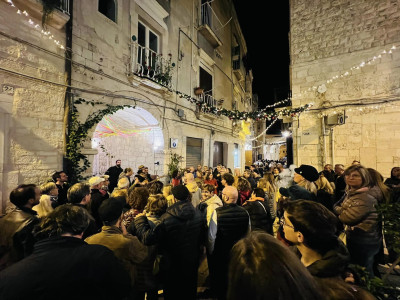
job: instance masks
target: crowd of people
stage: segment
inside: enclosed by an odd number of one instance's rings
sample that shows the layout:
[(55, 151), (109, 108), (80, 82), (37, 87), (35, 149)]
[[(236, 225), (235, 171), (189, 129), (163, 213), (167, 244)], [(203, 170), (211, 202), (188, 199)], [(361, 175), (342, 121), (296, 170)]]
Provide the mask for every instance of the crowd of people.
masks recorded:
[(378, 171), (362, 166), (357, 160), (347, 167), (341, 164), (327, 165), (320, 172), (311, 165), (285, 167), (281, 162), (260, 161), (244, 169), (230, 169), (220, 165), (215, 168), (200, 165), (174, 171), (168, 182), (164, 184), (155, 176), (150, 175), (146, 166), (140, 165), (135, 175), (132, 168), (121, 169), (121, 160), (117, 160), (115, 166), (110, 167), (104, 175), (94, 176), (85, 182), (68, 185), (68, 175), (63, 171), (54, 173), (52, 180), (40, 186), (25, 184), (16, 187), (10, 194), (10, 204), (5, 215), (0, 218), (0, 299), (71, 299), (157, 299), (161, 295), (165, 299), (374, 299), (373, 295), (358, 286), (357, 277), (351, 265), (363, 266), (370, 277), (380, 276), (378, 266), (383, 249), (382, 224), (377, 209), (379, 203), (399, 201), (400, 167), (392, 168), (390, 178), (385, 180)]

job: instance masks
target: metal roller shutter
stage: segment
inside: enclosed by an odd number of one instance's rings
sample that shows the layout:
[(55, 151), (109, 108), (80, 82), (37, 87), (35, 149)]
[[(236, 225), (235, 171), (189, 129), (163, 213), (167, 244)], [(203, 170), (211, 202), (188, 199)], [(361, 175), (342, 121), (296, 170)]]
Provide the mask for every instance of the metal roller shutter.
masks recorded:
[(186, 142), (186, 167), (190, 167), (193, 166), (196, 170), (198, 164), (202, 165), (202, 146), (203, 142), (202, 139), (187, 137)]

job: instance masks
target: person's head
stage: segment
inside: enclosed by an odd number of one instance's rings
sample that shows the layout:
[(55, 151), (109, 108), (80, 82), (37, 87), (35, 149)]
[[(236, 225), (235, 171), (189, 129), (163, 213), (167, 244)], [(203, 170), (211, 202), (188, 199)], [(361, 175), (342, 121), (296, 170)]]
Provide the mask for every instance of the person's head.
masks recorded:
[(253, 171), (257, 168), (256, 167), (254, 164), (250, 166), (250, 170)]
[(201, 189), (201, 185), (202, 186), (204, 182), (202, 178), (196, 177), (194, 180), (196, 183), (199, 189), (200, 187)]
[(87, 210), (81, 207), (69, 204), (58, 206), (58, 207), (51, 212), (44, 218), (43, 218), (38, 226), (34, 230), (35, 238), (39, 240), (51, 237), (62, 236), (71, 236), (81, 238), (84, 232), (88, 227), (92, 219), (90, 215)]
[(238, 185), (237, 187), (239, 191), (247, 191), (251, 190), (251, 186), (249, 181), (244, 177), (239, 177), (238, 180)]
[(228, 173), (224, 173), (221, 178), (221, 182), (223, 186), (229, 186), (233, 185), (234, 181), (234, 178), (232, 174)]
[(39, 187), (38, 187), (34, 184), (22, 184), (17, 187), (11, 191), (10, 196), (10, 202), (14, 204), (16, 206), (20, 208), (22, 207), (26, 207), (31, 208), (36, 205), (39, 204), (41, 193)]
[(249, 178), (250, 177), (252, 173), (251, 170), (247, 169), (246, 169), (243, 174), (243, 175), (245, 178)]
[(329, 182), (333, 182), (335, 181), (334, 174), (330, 171), (326, 170), (322, 170), (324, 171), (320, 172), (320, 177), (322, 176), (326, 178)]
[(128, 189), (129, 187), (129, 179), (125, 177), (123, 177), (118, 180), (118, 184), (117, 185), (119, 189)]
[(212, 180), (213, 178), (213, 173), (212, 172), (208, 172), (205, 177), (205, 180)]
[(99, 177), (104, 178), (104, 181), (101, 187), (104, 190), (108, 190), (109, 183), (110, 183), (109, 179), (109, 175), (102, 175)]
[(333, 170), (333, 166), (331, 164), (327, 164), (324, 166), (324, 170), (326, 170), (330, 172)]
[(199, 165), (197, 165), (197, 169), (198, 171), (202, 171), (202, 167), (199, 163)]
[(67, 196), (68, 202), (74, 204), (80, 204), (85, 205), (89, 204), (91, 199), (90, 190), (90, 186), (86, 184), (82, 183), (76, 183), (68, 189)]
[(120, 167), (121, 165), (121, 160), (119, 159), (117, 160), (116, 161), (116, 166)]
[(128, 189), (123, 189), (115, 188), (111, 194), (110, 197), (115, 198), (121, 198), (125, 199), (126, 203), (127, 202), (128, 194)]
[(264, 232), (258, 231), (254, 231), (239, 241), (232, 247), (229, 266), (227, 299), (232, 300), (252, 299), (265, 300), (316, 300), (321, 298), (317, 285), (314, 279), (307, 269), (302, 264), (296, 255), (287, 247), (270, 235)]
[(225, 204), (235, 204), (237, 203), (238, 195), (238, 191), (235, 187), (231, 186), (226, 186), (222, 191), (222, 200), (223, 200)]
[(201, 188), (202, 198), (203, 201), (205, 201), (209, 199), (214, 195), (215, 187), (214, 185), (208, 184), (203, 184)]
[(394, 179), (400, 179), (400, 167), (393, 167), (391, 170), (391, 178)]
[(96, 177), (91, 177), (88, 182), (88, 185), (89, 183), (91, 189), (100, 189), (102, 186), (105, 180), (105, 179), (98, 176), (94, 176)]
[(240, 169), (241, 168), (235, 168), (234, 171), (234, 176), (238, 176), (236, 177), (241, 176)]
[(67, 174), (63, 171), (57, 171), (59, 172), (55, 172), (52, 176), (52, 178), (55, 183), (62, 184), (68, 181), (68, 178)]
[(186, 183), (190, 183), (194, 182), (194, 177), (193, 173), (189, 172), (185, 174), (184, 177)]
[(280, 171), (281, 170), (277, 167), (274, 167), (273, 170), (273, 175), (279, 175)]
[(233, 173), (231, 169), (232, 168), (227, 168), (226, 170), (228, 171), (226, 172), (230, 174), (233, 175)]
[(308, 248), (313, 250), (322, 255), (337, 246), (338, 240), (336, 235), (337, 225), (337, 218), (334, 214), (321, 204), (314, 201), (304, 200), (298, 200), (296, 201), (289, 201), (285, 202), (284, 208), (283, 229), (285, 234), (285, 238), (296, 245), (302, 244)]
[[(385, 202), (388, 203), (389, 203), (391, 197), (391, 193), (388, 186), (385, 185), (383, 180), (384, 180), (383, 176), (376, 170), (371, 168), (367, 168), (371, 178), (371, 187), (376, 186), (380, 189), (384, 197)], [(378, 201), (382, 199), (377, 199)]]
[(45, 194), (45, 195), (58, 196), (58, 189), (55, 183), (53, 182), (49, 182), (42, 184), (40, 187), (40, 191), (42, 195)]
[(190, 201), (191, 197), (191, 194), (186, 186), (182, 185), (179, 185), (172, 188), (172, 193), (175, 199), (176, 199), (179, 201), (183, 201), (185, 202)]
[(265, 196), (265, 193), (263, 189), (261, 188), (255, 188), (252, 193), (251, 197), (254, 199), (255, 198), (263, 198), (264, 200)]
[(257, 187), (262, 189), (266, 189), (269, 188), (269, 183), (265, 178), (261, 178), (257, 183)]
[(360, 161), (356, 160), (353, 160), (352, 164), (350, 165), (361, 165)]
[(194, 173), (195, 169), (192, 165), (190, 168), (189, 166), (189, 169), (190, 173)]
[(294, 175), (293, 181), (298, 184), (299, 183), (304, 180), (306, 180), (310, 182), (314, 182), (315, 181), (319, 178), (319, 174), (315, 167), (314, 167), (310, 165), (304, 165), (304, 164), (299, 167), (294, 169), (295, 174)]
[(349, 189), (354, 190), (356, 190), (365, 187), (370, 187), (371, 185), (371, 177), (367, 169), (361, 165), (357, 164), (353, 165), (352, 165), (346, 169), (344, 173), (345, 177), (345, 181)]
[(144, 174), (148, 174), (149, 172), (149, 171), (148, 167), (144, 167), (143, 170)]
[(340, 176), (341, 175), (343, 174), (345, 169), (343, 164), (335, 164), (335, 166), (334, 170), (335, 174)]
[(151, 195), (158, 194), (162, 194), (162, 192), (164, 185), (161, 181), (156, 181), (152, 183), (149, 188), (149, 192)]
[(121, 219), (123, 211), (123, 209), (126, 203), (125, 199), (122, 197), (111, 197), (103, 201), (98, 210), (98, 211), (100, 218), (104, 224), (104, 225), (109, 226), (113, 226), (117, 224)]
[(273, 184), (274, 182), (274, 174), (267, 172), (269, 173), (264, 173), (264, 174), (263, 178), (267, 180), (270, 184)]
[(156, 194), (158, 195), (153, 195), (149, 196), (147, 204), (145, 208), (146, 212), (148, 212), (155, 215), (160, 216), (165, 213), (168, 206), (168, 204), (166, 198), (161, 194)]
[(133, 171), (132, 168), (125, 168), (124, 171), (125, 175), (129, 177), (133, 175)]
[(147, 188), (141, 187), (137, 187), (129, 191), (128, 198), (128, 204), (129, 204), (131, 208), (136, 209), (140, 211), (142, 211), (146, 205), (149, 197), (149, 192)]

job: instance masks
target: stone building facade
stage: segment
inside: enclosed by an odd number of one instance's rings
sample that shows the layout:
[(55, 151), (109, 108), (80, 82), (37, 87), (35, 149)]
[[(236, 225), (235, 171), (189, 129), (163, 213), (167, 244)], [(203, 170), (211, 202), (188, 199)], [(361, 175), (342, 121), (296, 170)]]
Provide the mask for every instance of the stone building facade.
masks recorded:
[(301, 114), (300, 118), (293, 120), (292, 126), (295, 164), (311, 164), (321, 170), (325, 163), (350, 165), (353, 160), (358, 160), (367, 167), (375, 168), (386, 177), (390, 176), (391, 168), (400, 164), (400, 99), (399, 95), (400, 63), (400, 11), (399, 2), (387, 0), (368, 1), (356, 0), (352, 1), (344, 0), (333, 1), (325, 0), (290, 0), (290, 24), (291, 85), (293, 96), (293, 108), (313, 101), (314, 105), (310, 112)]
[[(92, 128), (82, 150), (92, 164), (86, 175), (100, 173), (113, 164), (115, 158), (123, 158), (123, 167), (131, 167), (135, 170), (139, 164), (147, 164), (152, 174), (165, 175), (171, 152), (183, 156), (182, 167), (195, 162), (210, 166), (219, 161), (231, 168), (244, 166), (244, 143), (239, 137), (240, 124), (222, 116), (216, 116), (199, 111), (198, 107), (186, 98), (201, 99), (216, 107), (251, 111), (252, 75), (244, 69), (242, 58), (248, 52), (232, 2), (228, 0), (214, 2), (195, 0), (170, 1), (166, 0), (113, 0), (61, 1), (70, 4), (69, 11), (56, 10), (49, 24), (44, 32), (40, 26), (40, 9), (36, 0), (0, 0), (0, 45), (0, 210), (4, 211), (10, 190), (21, 183), (42, 183), (55, 171), (63, 168), (63, 157), (65, 153), (66, 108), (80, 98), (100, 103), (94, 106), (81, 104), (77, 105), (81, 121), (101, 110), (107, 105), (128, 105), (132, 107), (101, 120), (106, 124), (127, 119), (123, 134), (100, 137), (99, 125)], [(170, 77), (169, 81), (160, 83), (150, 71), (159, 68)], [(195, 94), (195, 87), (201, 87), (209, 96)], [(71, 42), (71, 51), (66, 51), (66, 41)]]

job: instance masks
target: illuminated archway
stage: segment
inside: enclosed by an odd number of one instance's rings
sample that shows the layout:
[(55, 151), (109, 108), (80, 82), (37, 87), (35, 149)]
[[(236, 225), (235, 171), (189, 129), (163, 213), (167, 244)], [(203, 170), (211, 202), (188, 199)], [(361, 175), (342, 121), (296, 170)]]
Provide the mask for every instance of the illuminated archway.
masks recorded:
[(94, 132), (92, 140), (92, 148), (99, 151), (94, 157), (92, 168), (92, 174), (103, 174), (111, 166), (115, 165), (117, 158), (122, 160), (122, 168), (131, 167), (136, 174), (139, 165), (144, 165), (148, 167), (151, 174), (156, 174), (160, 175), (163, 170), (163, 159), (160, 155), (160, 151), (164, 149), (164, 140), (163, 133), (158, 120), (152, 114), (140, 107), (134, 108), (126, 108), (115, 113), (104, 117), (98, 124)]

